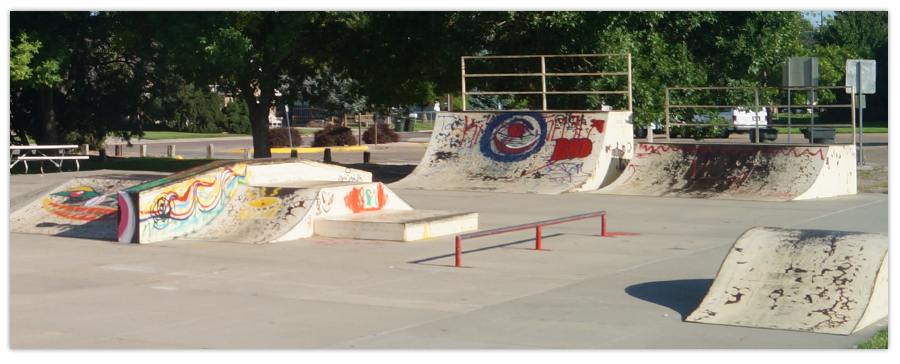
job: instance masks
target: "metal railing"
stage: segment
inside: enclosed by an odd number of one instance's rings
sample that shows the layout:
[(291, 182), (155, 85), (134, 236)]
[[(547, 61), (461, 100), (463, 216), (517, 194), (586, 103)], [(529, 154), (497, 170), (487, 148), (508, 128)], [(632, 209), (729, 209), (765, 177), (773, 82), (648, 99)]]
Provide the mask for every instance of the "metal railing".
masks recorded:
[(461, 262), (461, 243), (463, 239), (468, 239), (493, 235), (534, 228), (536, 229), (536, 245), (535, 250), (542, 250), (542, 227), (545, 226), (557, 224), (579, 220), (601, 216), (602, 218), (601, 236), (606, 237), (611, 237), (607, 233), (606, 211), (599, 211), (597, 212), (578, 215), (563, 218), (555, 219), (508, 227), (495, 229), (472, 233), (459, 235), (456, 236), (456, 249), (455, 251), (456, 267), (462, 267)]
[[(542, 111), (547, 111), (547, 95), (560, 94), (584, 94), (588, 95), (595, 94), (618, 94), (627, 96), (628, 104), (628, 111), (632, 111), (633, 98), (632, 89), (632, 65), (630, 52), (620, 54), (585, 54), (563, 55), (517, 55), (495, 56), (461, 56), (462, 92), (462, 111), (466, 111), (466, 95), (542, 95)], [(588, 57), (627, 57), (627, 72), (546, 72), (546, 58), (586, 58)], [(627, 90), (607, 91), (559, 91), (547, 90), (547, 77), (571, 77), (573, 76), (627, 76)], [(502, 58), (510, 59), (519, 58), (535, 58), (540, 60), (540, 72), (518, 73), (500, 73), (466, 74), (466, 61), (477, 59), (500, 59)], [(541, 77), (542, 91), (466, 91), (466, 79), (476, 77)]]
[[(791, 109), (824, 108), (851, 108), (851, 123), (853, 138), (853, 144), (857, 145), (856, 124), (856, 105), (855, 98), (851, 98), (851, 104), (807, 105), (787, 105), (768, 103), (760, 103), (760, 91), (765, 90), (786, 91), (790, 101), (790, 94), (793, 90), (813, 92), (824, 89), (835, 89), (846, 90), (847, 86), (815, 86), (813, 87), (666, 87), (665, 92), (666, 105), (665, 130), (666, 141), (671, 141), (670, 130), (673, 125), (670, 119), (671, 109), (684, 108), (709, 108), (713, 109), (724, 108), (741, 108), (753, 110), (756, 116), (755, 130), (756, 142), (759, 143), (760, 133), (760, 127), (770, 127), (770, 123), (760, 124), (759, 113), (763, 107), (776, 111), (780, 108), (786, 108), (788, 112), (788, 142), (790, 142), (792, 128), (791, 119)], [(741, 105), (672, 105), (670, 95), (670, 91), (698, 90), (752, 90), (754, 94), (754, 101), (752, 105), (747, 104)], [(732, 126), (734, 123), (693, 123), (679, 121), (673, 126), (696, 126), (701, 127), (724, 126)], [(817, 126), (824, 127), (846, 127), (846, 124), (815, 124), (814, 112), (810, 122), (809, 127), (813, 129)]]

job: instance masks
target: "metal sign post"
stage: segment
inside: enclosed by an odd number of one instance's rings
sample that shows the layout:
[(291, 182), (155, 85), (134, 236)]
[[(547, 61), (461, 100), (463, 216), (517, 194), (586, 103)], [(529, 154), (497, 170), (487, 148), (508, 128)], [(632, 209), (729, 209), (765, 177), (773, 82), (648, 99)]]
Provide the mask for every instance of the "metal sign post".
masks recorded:
[(865, 101), (864, 94), (874, 94), (876, 89), (876, 60), (846, 60), (846, 69), (845, 86), (849, 86), (845, 91), (851, 95), (855, 102), (859, 94), (859, 117), (858, 165), (865, 165), (865, 156), (863, 148), (863, 122), (862, 111)]
[[(813, 87), (818, 86), (819, 77), (818, 66), (818, 57), (790, 57), (788, 61), (783, 67), (783, 86), (790, 87)], [(791, 140), (791, 106), (792, 102), (791, 97), (791, 90), (789, 87), (788, 92), (788, 144)], [(815, 91), (810, 89), (808, 96), (809, 104), (814, 106), (815, 102)], [(810, 114), (811, 119), (811, 128), (814, 129), (814, 112)]]
[(289, 148), (293, 150), (291, 127), (291, 121), (289, 115), (289, 105), (285, 103), (285, 118), (287, 118), (288, 123), (287, 134), (288, 132), (289, 144)]

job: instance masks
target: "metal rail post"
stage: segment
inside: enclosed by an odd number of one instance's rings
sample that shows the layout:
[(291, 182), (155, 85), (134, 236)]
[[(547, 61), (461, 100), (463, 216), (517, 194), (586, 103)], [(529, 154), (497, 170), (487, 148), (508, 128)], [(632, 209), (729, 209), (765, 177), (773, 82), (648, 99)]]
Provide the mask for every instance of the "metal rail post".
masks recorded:
[(533, 223), (501, 228), (466, 234), (457, 235), (455, 241), (455, 267), (462, 267), (461, 262), (461, 256), (462, 252), (461, 245), (462, 240), (466, 238), (473, 238), (499, 234), (503, 233), (523, 230), (532, 228), (536, 228), (535, 235), (536, 245), (534, 250), (542, 250), (542, 226), (551, 225), (590, 218), (599, 216), (602, 217), (602, 228), (601, 236), (606, 237), (612, 236), (607, 233), (606, 211), (598, 211), (600, 212), (589, 213), (551, 220), (547, 220)]

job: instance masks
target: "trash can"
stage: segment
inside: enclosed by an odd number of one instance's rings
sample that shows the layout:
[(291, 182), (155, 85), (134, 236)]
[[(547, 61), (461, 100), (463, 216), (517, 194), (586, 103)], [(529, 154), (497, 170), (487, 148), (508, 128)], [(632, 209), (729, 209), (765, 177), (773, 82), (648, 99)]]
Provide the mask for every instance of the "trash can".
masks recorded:
[(406, 118), (405, 122), (404, 123), (403, 131), (408, 132), (412, 132), (414, 129), (415, 119), (411, 118)]
[(834, 128), (826, 127), (812, 127), (808, 128), (802, 128), (800, 129), (806, 139), (808, 139), (810, 143), (818, 143), (833, 144), (835, 137), (836, 133)]
[[(773, 128), (759, 128), (759, 142), (774, 142), (777, 138), (778, 130)], [(755, 143), (757, 141), (756, 134), (757, 129), (753, 128), (755, 129), (750, 129), (749, 133), (749, 137), (750, 141)]]
[(394, 132), (401, 132), (403, 128), (404, 121), (403, 118), (399, 117), (394, 117), (396, 118), (392, 118)]

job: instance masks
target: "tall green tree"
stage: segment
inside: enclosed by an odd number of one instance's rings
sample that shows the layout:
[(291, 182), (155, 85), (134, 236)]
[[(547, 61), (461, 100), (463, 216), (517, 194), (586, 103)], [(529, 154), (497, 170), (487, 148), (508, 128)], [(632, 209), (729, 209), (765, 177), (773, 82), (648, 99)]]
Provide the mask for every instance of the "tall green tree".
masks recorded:
[(353, 13), (312, 12), (167, 12), (151, 14), (151, 19), (158, 29), (155, 40), (163, 44), (169, 64), (176, 73), (197, 84), (216, 84), (219, 89), (230, 93), (243, 100), (249, 109), (255, 158), (271, 158), (268, 134), (268, 114), (273, 107), (301, 99), (303, 81), (325, 67), (348, 24), (354, 20)]
[(152, 83), (153, 56), (147, 43), (136, 41), (133, 22), (127, 22), (116, 13), (86, 12), (11, 12), (10, 17), (11, 41), (11, 129), (36, 138), (38, 144), (85, 143), (101, 148), (108, 131), (127, 138), (140, 132), (141, 110), (149, 99), (147, 92)]
[[(888, 74), (888, 11), (849, 11), (847, 12), (836, 12), (833, 18), (826, 20), (825, 25), (819, 28), (816, 35), (817, 45), (812, 53), (816, 56), (823, 58), (829, 59), (833, 63), (834, 73), (832, 82), (836, 85), (842, 85), (846, 71), (845, 66), (846, 59), (872, 59), (876, 61), (876, 93), (867, 97), (867, 107), (877, 109), (876, 116), (886, 118), (889, 103)], [(842, 95), (844, 101), (849, 100), (846, 95)]]
[[(634, 72), (634, 106), (636, 123), (643, 124), (661, 120), (664, 112), (664, 88), (672, 86), (703, 86), (780, 85), (780, 66), (801, 47), (802, 14), (798, 12), (614, 12), (388, 12), (366, 13), (351, 31), (350, 42), (355, 52), (339, 56), (334, 60), (361, 83), (361, 89), (376, 104), (427, 103), (441, 93), (461, 90), (460, 57), (466, 55), (505, 55), (631, 53)], [(540, 90), (540, 80), (522, 77), (511, 80), (485, 80), (477, 86), (486, 92), (490, 86), (502, 90)], [(566, 80), (552, 80), (552, 87), (590, 89), (622, 85), (622, 81)], [(500, 61), (503, 72), (535, 71), (535, 65), (526, 62)], [(573, 97), (562, 101), (566, 108), (595, 108), (602, 102), (611, 102), (596, 98), (578, 103)], [(600, 65), (594, 64), (559, 64), (560, 68), (568, 67), (568, 72), (595, 69)], [(466, 69), (473, 72), (480, 65), (473, 64)]]
[(329, 69), (325, 69), (314, 76), (309, 77), (303, 81), (303, 88), (304, 98), (325, 110), (328, 116), (338, 116), (341, 121), (343, 126), (346, 126), (347, 116), (359, 113), (367, 109), (367, 98), (357, 93), (358, 89), (358, 82)]

